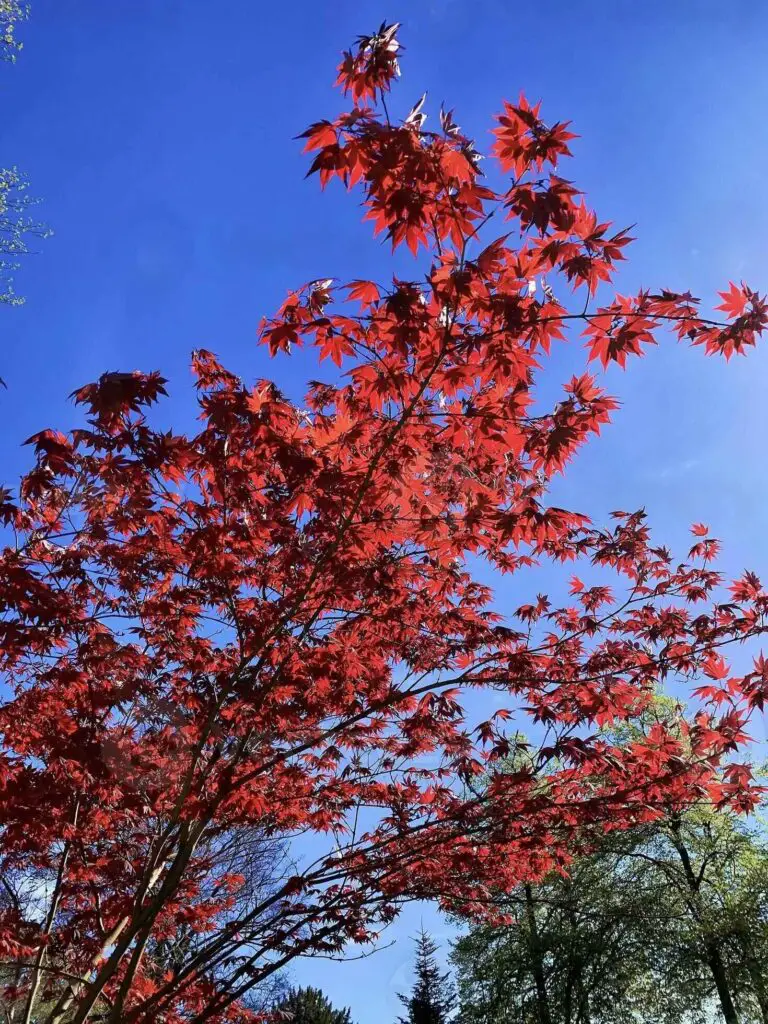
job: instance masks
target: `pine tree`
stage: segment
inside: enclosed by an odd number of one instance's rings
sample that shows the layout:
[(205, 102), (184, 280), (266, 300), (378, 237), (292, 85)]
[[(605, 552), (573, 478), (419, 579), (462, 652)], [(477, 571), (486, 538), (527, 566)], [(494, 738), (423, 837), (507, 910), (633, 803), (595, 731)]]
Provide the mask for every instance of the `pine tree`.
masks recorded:
[(408, 997), (400, 993), (399, 998), (407, 1010), (407, 1016), (399, 1018), (399, 1024), (445, 1024), (450, 1019), (455, 1003), (455, 992), (448, 972), (442, 974), (435, 958), (438, 947), (429, 935), (422, 929), (420, 935), (415, 939), (417, 948), (415, 971), (416, 979), (412, 992)]
[(351, 1024), (351, 1016), (348, 1008), (341, 1010), (335, 1009), (321, 990), (310, 987), (291, 989), (283, 999), (277, 1004), (276, 1009), (293, 1024)]

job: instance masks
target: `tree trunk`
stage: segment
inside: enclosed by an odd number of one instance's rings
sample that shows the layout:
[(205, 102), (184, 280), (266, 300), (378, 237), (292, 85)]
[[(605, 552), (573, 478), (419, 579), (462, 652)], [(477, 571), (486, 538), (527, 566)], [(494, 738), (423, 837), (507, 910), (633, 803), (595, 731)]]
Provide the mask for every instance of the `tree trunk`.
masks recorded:
[(707, 960), (718, 994), (724, 1019), (727, 1024), (739, 1024), (738, 1016), (732, 998), (724, 965), (717, 944), (713, 943), (706, 945)]
[(572, 1008), (573, 986), (573, 980), (572, 971), (569, 971), (567, 979), (564, 1000), (564, 1024), (572, 1024), (572, 1016), (573, 1012)]
[(552, 1024), (544, 971), (542, 949), (537, 927), (534, 909), (534, 901), (531, 886), (525, 885), (526, 910), (527, 920), (530, 932), (530, 939), (532, 958), (532, 972), (535, 986), (537, 1011), (540, 1024)]
[(590, 1014), (588, 994), (583, 983), (583, 977), (581, 967), (577, 975), (577, 988), (579, 1004), (579, 1024), (590, 1024)]
[(571, 931), (569, 956), (570, 962), (568, 1004), (568, 1020), (569, 1024), (571, 1019), (571, 991), (575, 987), (578, 1002), (577, 1009), (577, 1024), (590, 1024), (589, 998), (588, 993), (584, 985), (584, 965), (581, 952), (578, 948), (578, 929), (575, 909), (573, 904), (569, 901), (568, 906), (568, 918)]
[[(739, 1020), (730, 990), (727, 974), (722, 958), (719, 943), (710, 939), (705, 939), (704, 944), (706, 960), (715, 984), (724, 1020), (728, 1024), (739, 1024)], [(688, 850), (683, 841), (679, 821), (673, 818), (670, 824), (674, 844), (680, 858), (687, 883), (692, 895), (692, 904), (695, 908), (700, 908), (700, 900), (699, 896), (700, 880), (696, 877)], [(698, 924), (704, 926), (703, 917), (699, 909), (694, 914)]]
[(750, 978), (752, 990), (759, 1007), (763, 1024), (768, 1024), (768, 991), (760, 964), (755, 956), (751, 941), (747, 935), (741, 935), (739, 939), (744, 957), (744, 963)]

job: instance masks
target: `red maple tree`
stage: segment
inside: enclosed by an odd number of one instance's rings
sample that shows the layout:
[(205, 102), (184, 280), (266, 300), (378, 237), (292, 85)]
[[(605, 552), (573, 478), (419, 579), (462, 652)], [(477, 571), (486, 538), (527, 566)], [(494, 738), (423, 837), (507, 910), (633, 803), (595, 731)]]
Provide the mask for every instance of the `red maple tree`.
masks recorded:
[[(534, 410), (534, 392), (554, 343), (582, 331), (591, 361), (624, 363), (664, 331), (727, 357), (754, 344), (768, 321), (765, 299), (741, 284), (723, 293), (724, 323), (703, 317), (691, 294), (646, 291), (592, 308), (595, 292), (610, 280), (629, 238), (596, 218), (572, 184), (556, 173), (572, 135), (522, 98), (498, 116), (494, 154), (509, 182), (497, 192), (482, 181), (479, 153), (445, 110), (438, 131), (426, 131), (421, 102), (401, 123), (390, 120), (385, 99), (398, 68), (396, 26), (384, 26), (343, 57), (338, 80), (353, 106), (304, 133), (320, 179), (359, 189), (373, 228), (425, 258), (419, 281), (315, 281), (293, 292), (260, 332), (272, 353), (311, 344), (345, 372), (337, 384), (312, 383), (300, 410), (266, 380), (249, 389), (206, 351), (193, 356), (202, 423), (196, 437), (155, 430), (148, 407), (166, 392), (158, 374), (110, 373), (74, 394), (89, 418), (68, 436), (47, 429), (30, 439), (38, 458), (15, 499), (4, 491), (0, 511), (10, 537), (0, 559), (0, 633), (5, 702), (0, 713), (1, 861), (0, 948), (9, 1020), (55, 1024), (248, 1021), (248, 992), (299, 954), (333, 952), (376, 933), (407, 899), (433, 898), (481, 912), (491, 887), (511, 886), (560, 866), (597, 829), (619, 829), (704, 795), (748, 809), (755, 799), (748, 767), (734, 760), (748, 718), (768, 691), (768, 664), (759, 659), (745, 676), (731, 676), (722, 651), (765, 630), (768, 597), (750, 573), (724, 593), (707, 527), (694, 526), (695, 544), (682, 564), (652, 542), (642, 513), (616, 513), (608, 529), (546, 501), (549, 482), (608, 420), (616, 404), (585, 366), (549, 412)], [(683, 742), (659, 725), (635, 743), (613, 746), (599, 727), (636, 717), (669, 678), (697, 691), (701, 707)], [(502, 609), (472, 571), (481, 560), (502, 578), (546, 561), (601, 581), (591, 586), (572, 576), (569, 597)], [(253, 868), (266, 844), (309, 835), (320, 853), (265, 882)], [(503, 707), (477, 722), (463, 708), (472, 691), (494, 691)], [(485, 237), (491, 217), (505, 221), (502, 237)]]

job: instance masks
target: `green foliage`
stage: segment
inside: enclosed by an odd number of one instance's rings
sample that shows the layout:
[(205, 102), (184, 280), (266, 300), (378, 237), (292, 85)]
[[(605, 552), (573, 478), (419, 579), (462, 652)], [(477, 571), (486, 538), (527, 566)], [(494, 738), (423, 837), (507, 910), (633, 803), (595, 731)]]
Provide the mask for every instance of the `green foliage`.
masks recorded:
[(17, 0), (0, 0), (0, 60), (11, 62), (15, 61), (17, 55), (23, 45), (16, 39), (15, 28), (17, 23), (26, 19), (29, 14), (29, 4)]
[(275, 1009), (289, 1021), (293, 1024), (351, 1024), (351, 1018), (349, 1009), (338, 1010), (333, 1007), (321, 990), (310, 987), (292, 988), (276, 1005)]
[(642, 1020), (681, 1021), (680, 1007), (671, 990), (665, 993), (648, 981), (657, 973), (653, 940), (655, 908), (659, 906), (660, 888), (648, 865), (621, 862), (615, 851), (607, 850), (600, 855), (579, 860), (569, 878), (551, 877), (538, 885), (522, 886), (503, 901), (502, 908), (514, 921), (506, 927), (475, 927), (454, 946), (453, 958), (458, 974), (462, 1021), (474, 1024), (508, 1021), (580, 1024), (591, 1020), (611, 1024), (634, 1020), (639, 1003), (645, 1005)]
[(411, 994), (407, 996), (402, 994), (398, 997), (406, 1008), (407, 1015), (399, 1019), (401, 1024), (445, 1024), (450, 1018), (455, 1005), (455, 992), (448, 972), (442, 973), (435, 958), (437, 946), (429, 935), (423, 929), (416, 940), (417, 950), (415, 968), (415, 982)]
[(0, 169), (0, 302), (12, 305), (20, 305), (24, 300), (14, 293), (12, 281), (14, 272), (19, 268), (18, 258), (34, 252), (29, 245), (29, 239), (34, 238), (42, 239), (47, 237), (52, 233), (45, 225), (27, 216), (28, 209), (39, 201), (29, 196), (27, 179), (16, 168)]
[(648, 858), (664, 882), (661, 940), (671, 975), (673, 969), (682, 983), (693, 984), (719, 1006), (725, 1021), (768, 1021), (768, 851), (765, 834), (736, 817), (702, 805), (683, 814), (672, 813), (640, 843), (633, 854)]
[[(19, 268), (18, 258), (29, 254), (33, 251), (28, 244), (31, 238), (47, 238), (52, 233), (48, 227), (28, 216), (28, 209), (40, 201), (28, 195), (28, 183), (25, 176), (15, 167), (0, 169), (0, 302), (9, 305), (21, 305), (24, 300), (15, 293), (13, 287), (13, 275)], [(21, 0), (0, 0), (0, 60), (13, 63), (22, 46), (15, 37), (15, 25), (29, 16), (29, 5)]]
[(703, 805), (603, 841), (597, 852), (576, 861), (568, 878), (553, 875), (536, 885), (522, 886), (497, 902), (512, 923), (501, 926), (475, 925), (455, 945), (451, 958), (457, 970), (461, 1024), (624, 1024), (701, 1024), (718, 1019), (743, 1024), (768, 1023), (768, 852), (764, 833), (735, 816)]

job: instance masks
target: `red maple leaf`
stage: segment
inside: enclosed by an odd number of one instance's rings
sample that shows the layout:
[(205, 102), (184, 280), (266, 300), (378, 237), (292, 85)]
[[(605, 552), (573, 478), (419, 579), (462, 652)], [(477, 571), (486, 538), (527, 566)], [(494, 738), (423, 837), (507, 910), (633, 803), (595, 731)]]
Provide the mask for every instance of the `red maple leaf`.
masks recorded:
[(729, 318), (734, 319), (743, 315), (745, 309), (750, 296), (743, 286), (738, 286), (734, 283), (730, 281), (728, 291), (718, 293), (723, 300), (716, 308), (725, 312)]

